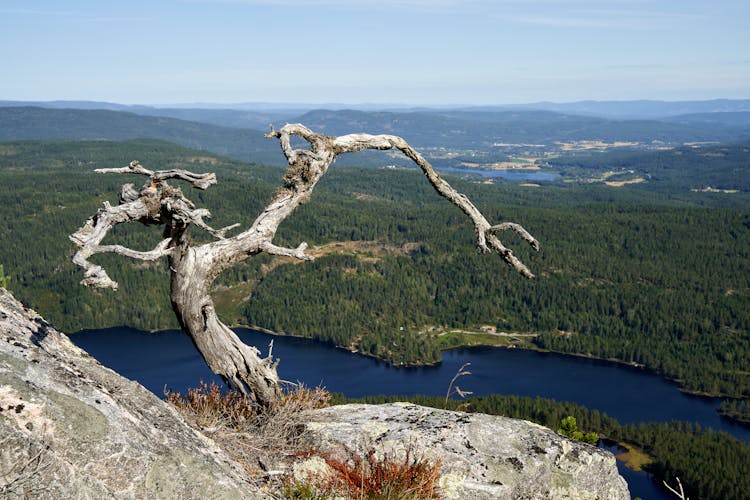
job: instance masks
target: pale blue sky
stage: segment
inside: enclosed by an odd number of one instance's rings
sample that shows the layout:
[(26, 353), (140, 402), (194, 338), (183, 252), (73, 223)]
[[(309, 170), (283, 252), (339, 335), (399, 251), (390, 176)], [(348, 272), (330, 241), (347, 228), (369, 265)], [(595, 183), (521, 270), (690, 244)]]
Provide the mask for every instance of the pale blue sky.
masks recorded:
[(0, 4), (0, 99), (27, 100), (100, 100), (130, 104), (273, 102), (445, 104), (506, 104), (545, 100), (564, 102), (577, 100), (750, 98), (750, 0), (466, 0), (148, 0), (3, 0)]

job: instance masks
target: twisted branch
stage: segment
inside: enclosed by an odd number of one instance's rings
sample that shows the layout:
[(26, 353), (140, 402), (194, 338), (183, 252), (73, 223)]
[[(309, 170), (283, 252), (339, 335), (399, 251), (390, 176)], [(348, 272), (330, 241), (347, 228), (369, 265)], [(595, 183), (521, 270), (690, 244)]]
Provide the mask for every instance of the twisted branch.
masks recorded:
[(118, 283), (111, 279), (103, 268), (89, 261), (89, 257), (98, 253), (113, 252), (137, 258), (142, 258), (134, 255), (139, 253), (151, 257), (157, 258), (168, 253), (162, 241), (152, 252), (137, 252), (118, 245), (108, 246), (101, 246), (100, 243), (113, 227), (117, 224), (148, 219), (149, 211), (142, 198), (113, 208), (107, 201), (95, 215), (89, 218), (81, 228), (68, 238), (79, 248), (73, 258), (73, 262), (86, 270), (81, 285), (93, 287), (118, 289)]
[(156, 171), (152, 171), (145, 168), (136, 160), (132, 160), (128, 166), (120, 168), (112, 168), (96, 169), (95, 172), (100, 173), (128, 173), (146, 175), (156, 184), (169, 179), (175, 178), (189, 182), (195, 187), (199, 189), (204, 190), (217, 183), (216, 177), (215, 173), (211, 173), (198, 174), (185, 170), (179, 169), (175, 169)]
[[(356, 152), (366, 149), (384, 150), (397, 149), (417, 164), (438, 193), (461, 209), (471, 220), (475, 228), (477, 247), (484, 252), (494, 251), (518, 272), (531, 279), (533, 275), (496, 236), (500, 231), (513, 231), (538, 251), (539, 244), (521, 225), (510, 222), (492, 225), (464, 194), (458, 192), (439, 175), (430, 164), (402, 138), (389, 135), (354, 134), (332, 137), (315, 133), (301, 124), (287, 124), (278, 131), (272, 128), (267, 137), (278, 139), (289, 166), (274, 197), (247, 230), (228, 239), (225, 234), (237, 224), (216, 230), (204, 222), (210, 215), (209, 210), (199, 209), (176, 188), (165, 182), (170, 179), (186, 181), (203, 190), (217, 182), (214, 173), (196, 174), (182, 170), (151, 171), (134, 161), (126, 167), (98, 169), (98, 173), (128, 173), (148, 176), (149, 181), (139, 191), (131, 184), (124, 185), (119, 195), (120, 205), (114, 208), (107, 203), (70, 238), (79, 247), (73, 261), (86, 270), (83, 285), (118, 288), (104, 270), (88, 261), (92, 254), (110, 252), (142, 260), (153, 260), (166, 255), (170, 259), (171, 281), (170, 299), (180, 325), (191, 337), (212, 371), (220, 375), (229, 384), (252, 395), (261, 406), (272, 406), (282, 397), (275, 363), (270, 355), (260, 359), (258, 351), (245, 345), (217, 316), (210, 292), (213, 281), (219, 273), (260, 252), (312, 261), (313, 256), (306, 253), (307, 244), (303, 242), (296, 249), (273, 245), (273, 240), (280, 225), (301, 204), (309, 199), (315, 186), (339, 154)], [(115, 225), (133, 221), (166, 225), (169, 238), (161, 242), (152, 251), (140, 252), (117, 245), (100, 245), (101, 241)], [(185, 230), (192, 223), (216, 237), (215, 241), (192, 247)], [(292, 149), (291, 135), (297, 135), (308, 143), (309, 149)]]
[(196, 209), (195, 205), (183, 195), (181, 190), (168, 184), (166, 179), (177, 179), (189, 182), (198, 189), (206, 189), (217, 182), (214, 173), (197, 174), (187, 171), (177, 169), (154, 171), (145, 168), (135, 159), (127, 167), (96, 169), (96, 173), (130, 173), (148, 176), (150, 180), (139, 191), (130, 183), (123, 185), (119, 197), (120, 205), (114, 207), (108, 202), (93, 216), (88, 219), (81, 228), (68, 237), (79, 247), (72, 261), (86, 270), (81, 284), (92, 287), (118, 289), (118, 283), (110, 278), (104, 269), (88, 260), (92, 255), (102, 253), (114, 253), (144, 261), (153, 261), (171, 254), (173, 238), (164, 239), (150, 251), (138, 251), (119, 245), (101, 245), (100, 243), (117, 224), (139, 221), (145, 224), (180, 224), (185, 227), (192, 223), (205, 230), (218, 239), (225, 239), (226, 232), (240, 225), (236, 224), (217, 230), (205, 223), (204, 218), (211, 218), (210, 212), (205, 209)]
[[(398, 149), (420, 167), (430, 183), (439, 194), (461, 209), (470, 219), (474, 226), (478, 249), (483, 252), (497, 252), (501, 258), (518, 272), (528, 278), (534, 278), (533, 274), (513, 253), (509, 248), (505, 247), (496, 234), (501, 231), (511, 230), (516, 233), (534, 249), (539, 251), (539, 242), (519, 224), (507, 222), (496, 225), (491, 225), (468, 197), (457, 191), (437, 173), (430, 163), (401, 137), (390, 135), (352, 134), (336, 137), (330, 137), (315, 133), (301, 124), (287, 124), (278, 131), (272, 128), (267, 137), (279, 138), (281, 146), (290, 166), (290, 172), (295, 167), (308, 175), (322, 175), (338, 154), (355, 152), (367, 149), (382, 150)], [(311, 150), (295, 150), (290, 147), (290, 135), (298, 135), (310, 144)], [(327, 162), (324, 167), (313, 169), (317, 163)]]

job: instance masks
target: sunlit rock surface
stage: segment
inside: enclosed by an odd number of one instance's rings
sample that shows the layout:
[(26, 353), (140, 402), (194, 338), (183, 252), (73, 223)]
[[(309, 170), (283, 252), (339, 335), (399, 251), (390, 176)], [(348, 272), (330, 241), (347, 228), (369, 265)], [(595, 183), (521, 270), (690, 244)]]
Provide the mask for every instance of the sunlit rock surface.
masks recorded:
[(571, 440), (541, 426), (525, 421), (490, 415), (444, 411), (406, 403), (381, 405), (343, 405), (315, 411), (307, 425), (306, 435), (311, 447), (332, 453), (341, 453), (345, 457), (353, 452), (363, 456), (372, 448), (377, 454), (402, 455), (408, 447), (419, 456), (432, 461), (441, 460), (441, 489), (446, 498), (469, 499), (631, 499), (626, 482), (618, 473), (613, 454), (600, 449)]
[(225, 457), (211, 441), (189, 428), (169, 406), (137, 383), (127, 380), (100, 364), (48, 324), (35, 312), (24, 307), (0, 287), (0, 498), (181, 498), (253, 498), (262, 497), (243, 478), (239, 468)]

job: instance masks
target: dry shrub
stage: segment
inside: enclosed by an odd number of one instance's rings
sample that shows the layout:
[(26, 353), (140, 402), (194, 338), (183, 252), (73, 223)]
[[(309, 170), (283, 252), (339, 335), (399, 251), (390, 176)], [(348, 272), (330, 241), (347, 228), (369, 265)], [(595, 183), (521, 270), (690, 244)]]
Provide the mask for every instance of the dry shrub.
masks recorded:
[[(185, 419), (190, 425), (209, 436), (234, 460), (243, 466), (246, 473), (269, 492), (283, 493), (285, 498), (303, 498), (422, 499), (440, 498), (438, 487), (440, 461), (432, 463), (416, 453), (410, 444), (402, 460), (394, 453), (386, 453), (379, 459), (372, 448), (365, 456), (349, 451), (343, 460), (335, 456), (301, 449), (304, 411), (326, 407), (331, 395), (323, 388), (308, 389), (301, 386), (284, 393), (279, 404), (271, 409), (261, 409), (250, 399), (236, 391), (222, 392), (218, 385), (201, 383), (199, 387), (188, 391), (185, 396), (175, 392), (165, 392), (166, 399)], [(284, 483), (284, 476), (293, 460), (314, 455), (320, 456), (328, 465), (333, 474), (315, 479), (308, 483)]]
[[(377, 458), (375, 449), (370, 449), (364, 458), (355, 452), (348, 452), (346, 458), (342, 460), (331, 454), (319, 454), (331, 469), (330, 475), (308, 484), (297, 483), (286, 487), (286, 497), (326, 498), (331, 497), (339, 498), (403, 500), (408, 499), (429, 499), (442, 498), (438, 487), (440, 460), (432, 463), (422, 455), (417, 455), (411, 445), (406, 450), (403, 460), (397, 458), (396, 453), (384, 453), (382, 458)], [(308, 456), (317, 454), (313, 451)]]
[(252, 401), (240, 392), (234, 391), (222, 393), (218, 385), (212, 382), (209, 386), (202, 380), (199, 387), (188, 390), (187, 395), (183, 397), (180, 393), (167, 391), (165, 395), (168, 402), (174, 406), (190, 424), (202, 430), (217, 430), (221, 428), (238, 429), (246, 423), (256, 418), (257, 413)]
[(298, 450), (304, 411), (327, 406), (331, 394), (323, 388), (310, 389), (300, 386), (284, 393), (279, 404), (272, 408), (264, 409), (255, 404), (251, 399), (236, 391), (222, 392), (218, 385), (201, 382), (199, 387), (191, 390), (184, 396), (177, 392), (165, 392), (166, 399), (185, 419), (190, 425), (208, 435), (234, 460), (241, 464), (250, 478), (262, 478), (266, 481), (280, 475), (284, 468), (284, 458), (292, 459)]

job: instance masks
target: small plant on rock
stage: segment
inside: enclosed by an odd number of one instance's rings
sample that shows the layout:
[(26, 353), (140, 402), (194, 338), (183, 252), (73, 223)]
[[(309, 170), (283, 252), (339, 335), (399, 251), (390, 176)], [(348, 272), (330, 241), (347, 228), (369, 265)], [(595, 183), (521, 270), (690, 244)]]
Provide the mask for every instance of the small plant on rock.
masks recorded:
[(328, 473), (307, 482), (296, 482), (287, 486), (286, 493), (297, 498), (343, 498), (404, 500), (409, 499), (428, 499), (441, 498), (438, 484), (439, 478), (440, 460), (433, 462), (426, 459), (423, 455), (415, 453), (414, 449), (410, 444), (401, 460), (396, 453), (384, 453), (379, 457), (375, 449), (370, 449), (364, 457), (355, 452), (349, 451), (343, 459), (334, 454), (307, 453), (307, 457), (316, 455), (322, 457), (328, 467)]
[(6, 288), (6, 290), (10, 283), (10, 278), (4, 274), (4, 269), (2, 264), (0, 264), (0, 287), (5, 288)]
[(236, 390), (224, 391), (215, 383), (209, 385), (202, 381), (198, 388), (190, 389), (185, 396), (177, 392), (165, 392), (166, 399), (191, 426), (211, 437), (230, 457), (242, 465), (249, 477), (267, 481), (283, 472), (281, 465), (285, 458), (293, 457), (298, 450), (303, 411), (326, 407), (331, 396), (327, 390), (320, 388), (310, 389), (300, 386), (283, 394), (278, 404), (272, 407), (261, 407), (249, 397)]
[[(465, 398), (473, 394), (473, 392), (462, 390), (456, 383), (460, 377), (471, 375), (470, 371), (466, 369), (472, 363), (466, 362), (457, 371), (450, 382), (446, 392), (443, 409), (447, 409), (450, 396), (454, 393), (460, 397)], [(467, 409), (469, 405), (468, 403), (464, 403), (458, 407), (458, 412)]]
[(569, 416), (561, 420), (561, 427), (558, 431), (558, 433), (569, 437), (576, 440), (584, 442), (588, 444), (594, 445), (598, 444), (599, 436), (594, 432), (585, 433), (577, 429), (577, 422), (574, 416)]

